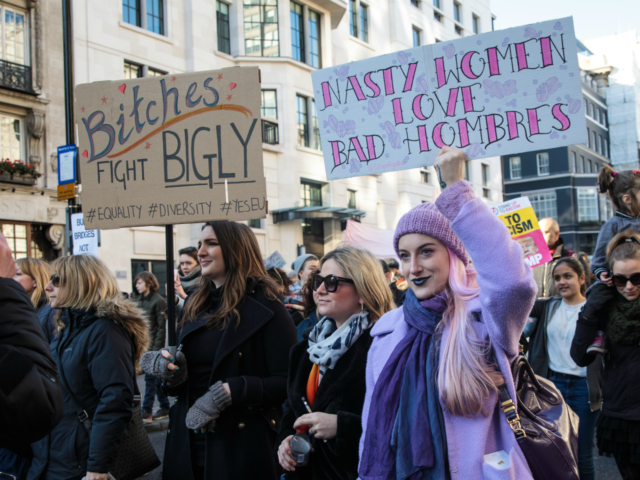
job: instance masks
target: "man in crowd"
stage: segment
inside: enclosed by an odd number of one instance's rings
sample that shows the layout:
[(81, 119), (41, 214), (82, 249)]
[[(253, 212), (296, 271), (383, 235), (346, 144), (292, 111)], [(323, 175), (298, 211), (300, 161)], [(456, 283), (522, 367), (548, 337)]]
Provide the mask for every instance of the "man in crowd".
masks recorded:
[(552, 276), (554, 266), (560, 258), (572, 256), (573, 252), (565, 248), (563, 239), (560, 236), (560, 231), (558, 223), (554, 218), (544, 218), (539, 221), (540, 227), (553, 259), (545, 264), (533, 268), (534, 278), (538, 286), (537, 298), (546, 298), (558, 295)]

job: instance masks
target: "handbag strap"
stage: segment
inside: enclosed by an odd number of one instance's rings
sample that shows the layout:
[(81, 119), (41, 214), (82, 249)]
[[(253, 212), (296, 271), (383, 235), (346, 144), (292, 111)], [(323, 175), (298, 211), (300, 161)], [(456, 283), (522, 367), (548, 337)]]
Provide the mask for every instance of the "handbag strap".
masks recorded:
[(505, 383), (498, 388), (498, 391), (501, 410), (504, 412), (511, 429), (518, 440), (527, 436), (522, 426), (520, 417), (516, 410), (515, 404)]

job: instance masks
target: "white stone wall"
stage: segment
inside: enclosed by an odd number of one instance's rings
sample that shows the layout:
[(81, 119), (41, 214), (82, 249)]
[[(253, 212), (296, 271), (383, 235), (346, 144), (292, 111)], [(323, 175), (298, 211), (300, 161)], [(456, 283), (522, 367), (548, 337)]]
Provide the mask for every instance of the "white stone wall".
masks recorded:
[[(291, 58), (290, 4), (287, 0), (278, 3), (280, 57), (252, 57), (244, 55), (242, 4), (239, 0), (230, 1), (231, 55), (217, 52), (215, 0), (166, 0), (166, 36), (162, 37), (122, 22), (122, 0), (74, 0), (76, 51), (76, 82), (80, 83), (123, 78), (123, 62), (127, 60), (172, 73), (237, 66), (260, 66), (263, 89), (276, 89), (280, 144), (273, 146), (264, 144), (264, 163), (270, 211), (300, 205), (300, 178), (327, 181), (321, 152), (297, 145), (296, 94), (312, 97), (311, 67)], [(417, 8), (407, 0), (373, 0), (366, 2), (369, 7), (369, 43), (349, 36), (349, 14), (339, 15), (348, 5), (341, 0), (298, 1), (321, 14), (321, 48), (322, 66), (327, 67), (412, 47), (412, 25), (422, 30), (422, 44), (455, 38), (452, 0), (441, 0), (443, 23), (435, 21), (432, 0), (421, 2)], [(401, 215), (424, 200), (432, 201), (438, 192), (436, 175), (430, 167), (431, 184), (421, 183), (418, 170), (359, 177), (330, 182), (323, 190), (323, 205), (347, 207), (347, 189), (357, 190), (357, 208), (366, 212), (363, 223), (386, 229), (394, 229)], [(131, 291), (130, 259), (162, 259), (163, 229), (144, 230), (145, 239), (156, 247), (144, 253), (135, 246), (140, 230), (122, 229), (103, 233), (100, 255), (114, 270), (128, 270), (129, 278), (120, 280), (121, 289)], [(270, 214), (261, 229), (255, 230), (265, 257), (277, 249), (289, 263), (296, 257), (296, 246), (303, 243), (300, 220), (274, 224)], [(490, 203), (502, 202), (502, 181), (500, 161), (497, 157), (471, 162), (471, 180), (478, 195), (482, 196), (481, 162), (490, 166)], [(480, 32), (491, 30), (491, 15), (488, 0), (466, 0), (461, 2), (463, 35), (471, 35), (473, 13), (480, 18)], [(176, 226), (176, 249), (198, 243), (200, 225)], [(325, 225), (325, 250), (329, 251), (341, 242), (343, 237), (339, 221), (327, 221)]]

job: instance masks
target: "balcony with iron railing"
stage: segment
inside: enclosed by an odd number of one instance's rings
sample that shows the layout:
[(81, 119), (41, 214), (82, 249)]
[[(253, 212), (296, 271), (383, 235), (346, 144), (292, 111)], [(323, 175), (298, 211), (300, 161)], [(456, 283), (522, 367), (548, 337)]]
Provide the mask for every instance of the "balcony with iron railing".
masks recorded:
[(279, 144), (278, 124), (267, 120), (262, 119), (262, 141), (267, 144), (274, 145)]
[(32, 84), (32, 74), (31, 67), (0, 59), (0, 88), (4, 88), (30, 94), (35, 94)]

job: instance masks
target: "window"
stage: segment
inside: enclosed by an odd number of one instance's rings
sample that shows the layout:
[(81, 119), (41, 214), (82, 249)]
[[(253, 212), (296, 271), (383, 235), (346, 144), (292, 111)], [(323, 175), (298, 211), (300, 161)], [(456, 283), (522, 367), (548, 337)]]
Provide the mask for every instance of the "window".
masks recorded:
[(360, 33), (359, 37), (363, 42), (368, 42), (368, 6), (364, 5), (365, 4), (360, 3), (359, 13), (360, 25), (359, 24), (360, 29)]
[(311, 100), (312, 112), (311, 137), (311, 148), (318, 150), (322, 150), (319, 125), (316, 108), (315, 101), (314, 99)]
[(458, 2), (454, 2), (453, 5), (454, 20), (459, 23), (461, 23), (461, 6)]
[(438, 9), (441, 9), (441, 0), (433, 0), (433, 6)]
[(613, 208), (609, 199), (607, 195), (601, 194), (599, 195), (600, 203), (600, 221), (605, 222), (613, 216)]
[(278, 14), (277, 11), (277, 0), (244, 0), (244, 25), (245, 47), (245, 55), (250, 56), (279, 56)]
[(434, 19), (439, 22), (443, 22), (443, 16), (441, 12), (438, 10), (441, 10), (441, 0), (433, 0), (434, 12)]
[(320, 14), (319, 14), (309, 9), (308, 14), (309, 38), (309, 65), (310, 65), (316, 68), (321, 68), (321, 33)]
[(147, 76), (150, 77), (162, 76), (167, 74), (167, 72), (164, 72), (156, 69), (150, 68), (148, 68)]
[(410, 0), (411, 4), (416, 7), (419, 8), (420, 6), (420, 1), (418, 0)]
[(442, 23), (443, 21), (443, 15), (437, 11), (435, 9), (434, 11), (434, 19), (437, 21)]
[(140, 27), (141, 26), (140, 19), (140, 9), (139, 0), (123, 0), (123, 21), (130, 24)]
[(142, 77), (142, 66), (130, 62), (124, 61), (124, 78), (127, 79), (139, 78)]
[(604, 155), (603, 148), (603, 139), (602, 135), (599, 135), (598, 138), (598, 153), (601, 153), (599, 154)]
[(519, 157), (512, 157), (509, 159), (510, 165), (510, 178), (513, 179), (517, 179), (521, 178), (521, 158)]
[(540, 176), (549, 175), (550, 172), (549, 167), (549, 156), (547, 152), (536, 154), (538, 174)]
[(591, 148), (595, 151), (597, 151), (597, 137), (596, 132), (592, 132), (592, 137)]
[(491, 21), (492, 31), (495, 31), (495, 23), (496, 17), (494, 16), (493, 15)]
[(547, 218), (552, 218), (557, 219), (557, 215), (556, 196), (555, 192), (548, 192), (550, 193), (529, 194), (528, 197), (538, 219)]
[(262, 101), (261, 106), (262, 126), (263, 129), (262, 134), (262, 139), (263, 143), (274, 145), (279, 143), (278, 127), (278, 123), (270, 120), (266, 120), (265, 117), (271, 119), (277, 119), (277, 95), (276, 90), (262, 90), (261, 93)]
[(577, 171), (577, 156), (575, 152), (571, 152), (571, 160), (570, 171), (574, 173)]
[(429, 172), (425, 170), (421, 170), (420, 173), (421, 178), (421, 182), (424, 183), (430, 184), (430, 174)]
[(308, 123), (308, 117), (307, 98), (298, 94), (296, 97), (297, 101), (297, 118), (298, 140), (298, 145), (302, 146), (307, 147), (309, 146)]
[(417, 47), (421, 45), (421, 31), (415, 27), (412, 28), (413, 40), (413, 47)]
[(4, 115), (0, 115), (0, 158), (4, 159), (8, 159), (13, 162), (17, 160), (25, 160), (23, 148), (23, 143), (22, 120)]
[(472, 29), (474, 34), (479, 34), (480, 32), (480, 21), (479, 17), (474, 14), (473, 16), (472, 14)]
[(580, 169), (580, 173), (584, 173), (586, 170), (585, 158), (584, 156), (580, 156), (580, 163), (579, 167)]
[(586, 173), (592, 173), (592, 162), (589, 158), (587, 161), (587, 169)]
[(28, 257), (28, 229), (26, 224), (14, 224), (2, 223), (2, 231), (12, 252), (14, 258), (17, 259)]
[(263, 228), (261, 219), (249, 219), (247, 225), (251, 228), (259, 229)]
[(290, 1), (291, 36), (292, 40), (292, 57), (297, 60), (305, 63), (304, 25), (303, 14), (303, 7), (299, 4)]
[(490, 199), (489, 178), (489, 166), (484, 164), (482, 164), (482, 173), (483, 193), (483, 197), (489, 199)]
[(465, 180), (469, 182), (471, 181), (470, 171), (469, 166), (469, 160), (465, 161)]
[(351, 36), (358, 37), (357, 18), (357, 11), (356, 0), (349, 0), (349, 10), (350, 32)]
[(578, 212), (579, 222), (583, 222), (598, 221), (598, 202), (596, 188), (577, 188), (578, 204)]
[(352, 190), (348, 190), (348, 208), (352, 209), (356, 209), (356, 191)]
[(229, 5), (223, 2), (217, 1), (216, 11), (217, 29), (217, 47), (218, 51), (228, 54), (231, 54), (230, 43), (230, 34), (229, 11)]
[(462, 27), (456, 24), (454, 28), (455, 32), (462, 37), (463, 31)]
[(594, 108), (595, 108), (593, 103), (589, 103), (589, 109), (590, 117), (594, 119), (596, 119), (597, 118), (594, 112)]
[(590, 148), (591, 148), (591, 132), (589, 128), (587, 128), (587, 132), (588, 136), (587, 141), (587, 147)]
[[(25, 14), (3, 7), (2, 10), (2, 26), (4, 31), (2, 49), (2, 59), (22, 65), (28, 64), (27, 60), (26, 38), (27, 40), (25, 20)], [(5, 78), (3, 83), (8, 83), (8, 79)], [(10, 75), (10, 73), (5, 73), (5, 75)]]
[(164, 21), (163, 0), (146, 0), (147, 10), (147, 30), (164, 36)]
[(304, 207), (313, 206), (322, 206), (322, 202), (321, 185), (319, 184), (307, 182), (301, 182), (301, 201)]
[(605, 137), (603, 140), (603, 156), (606, 156), (604, 157), (609, 158), (608, 145), (608, 141)]
[(606, 127), (607, 126), (606, 123), (607, 123), (606, 118), (606, 112), (603, 110), (601, 110), (600, 123), (604, 126)]

